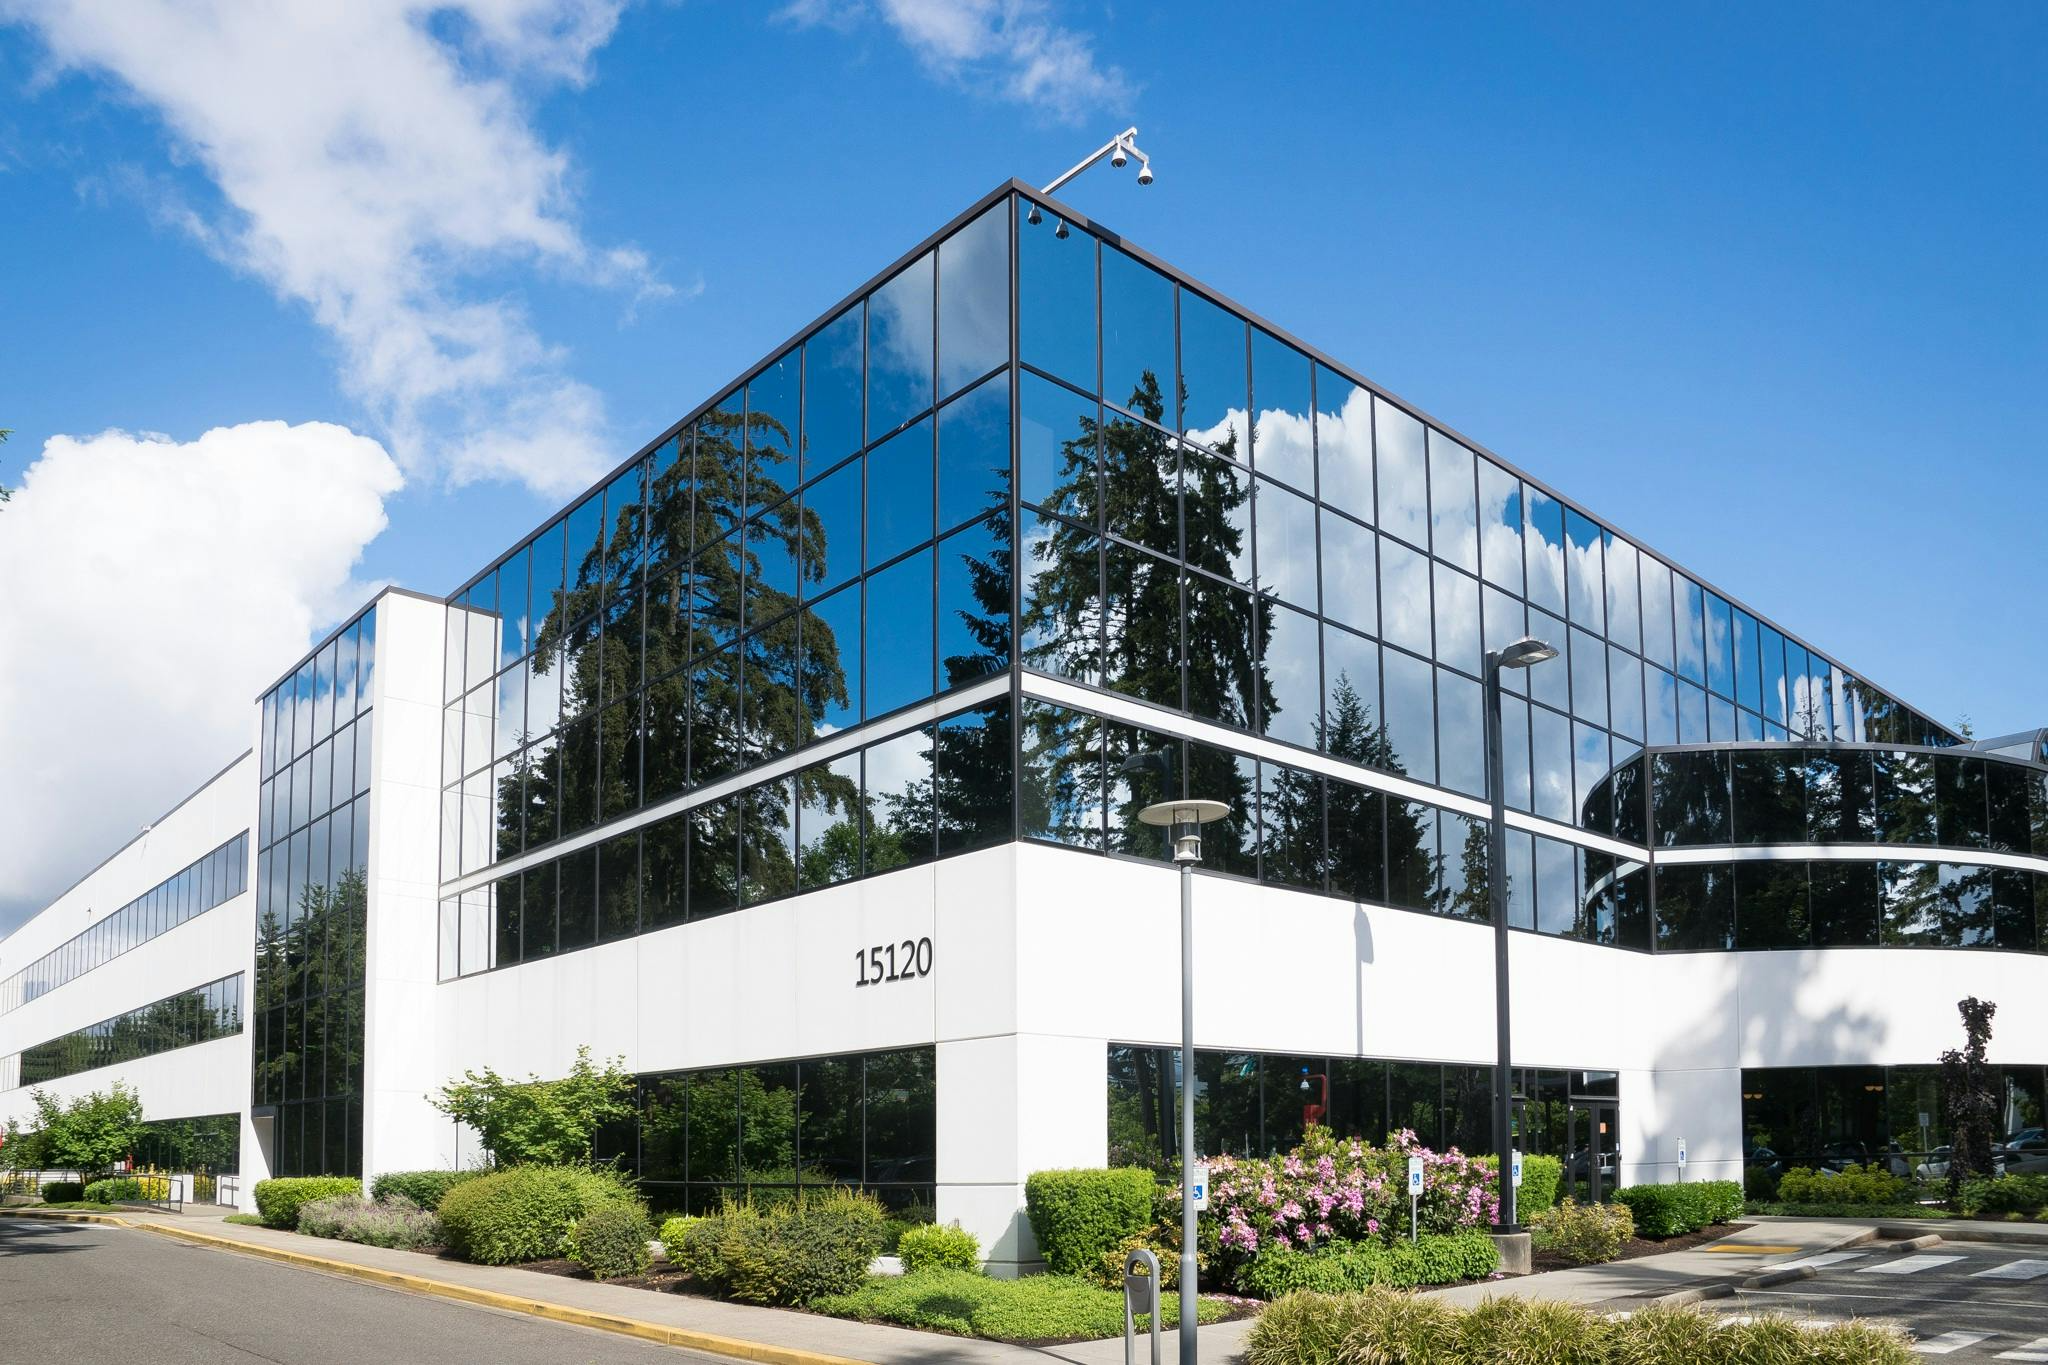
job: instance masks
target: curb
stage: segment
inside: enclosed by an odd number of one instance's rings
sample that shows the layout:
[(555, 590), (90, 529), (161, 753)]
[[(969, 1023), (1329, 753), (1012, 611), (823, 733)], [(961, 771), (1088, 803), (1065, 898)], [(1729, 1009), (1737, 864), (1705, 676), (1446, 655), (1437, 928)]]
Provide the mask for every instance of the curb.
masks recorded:
[(1722, 1281), (1667, 1293), (1650, 1298), (1646, 1302), (1653, 1305), (1670, 1306), (1682, 1306), (1732, 1296), (1736, 1287), (1732, 1282)]
[(1896, 1254), (1925, 1250), (1942, 1244), (1943, 1239), (1939, 1234), (1928, 1233), (1888, 1243), (1882, 1250)]
[(1782, 1270), (1768, 1271), (1753, 1275), (1740, 1282), (1740, 1287), (1746, 1289), (1757, 1289), (1814, 1277), (1817, 1272), (1811, 1264), (1788, 1267)]
[[(2015, 1224), (2009, 1227), (1950, 1229), (1949, 1240), (2029, 1246), (2048, 1246), (2048, 1227), (2025, 1224)], [(1911, 1224), (1888, 1224), (1875, 1229), (1878, 1234), (1887, 1237), (1911, 1237), (1916, 1230)]]
[(9, 1211), (5, 1215), (40, 1221), (93, 1223), (145, 1231), (192, 1244), (249, 1255), (412, 1292), (714, 1354), (764, 1365), (871, 1365), (855, 1359), (695, 1331), (363, 1265), (151, 1222), (132, 1222), (115, 1216), (84, 1213)]

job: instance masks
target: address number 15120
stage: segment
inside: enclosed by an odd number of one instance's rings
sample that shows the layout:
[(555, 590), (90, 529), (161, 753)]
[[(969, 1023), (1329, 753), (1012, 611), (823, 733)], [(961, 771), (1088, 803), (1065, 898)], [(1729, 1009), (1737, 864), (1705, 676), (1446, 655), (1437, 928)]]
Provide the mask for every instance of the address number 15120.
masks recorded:
[(856, 988), (925, 977), (931, 973), (933, 962), (933, 944), (929, 936), (856, 950)]

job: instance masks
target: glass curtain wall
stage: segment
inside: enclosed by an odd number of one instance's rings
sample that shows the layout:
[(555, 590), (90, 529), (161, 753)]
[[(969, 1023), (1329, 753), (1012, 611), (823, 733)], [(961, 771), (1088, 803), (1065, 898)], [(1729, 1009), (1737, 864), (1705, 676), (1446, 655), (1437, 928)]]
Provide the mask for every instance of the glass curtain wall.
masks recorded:
[(38, 1085), (94, 1069), (129, 1062), (180, 1048), (239, 1034), (242, 1030), (243, 978), (239, 973), (166, 998), (28, 1048), (19, 1054), (18, 1085)]
[(375, 604), (332, 636), (263, 699), (257, 872), (256, 975), (251, 1011), (254, 1104), (273, 1111), (272, 1175), (359, 1174), (360, 1166), (372, 705), (376, 648)]
[[(1938, 1065), (1878, 1067), (1751, 1068), (1742, 1073), (1742, 1111), (1747, 1168), (1774, 1177), (1793, 1167), (1839, 1170), (1850, 1164), (1877, 1163), (1902, 1176), (1944, 1176), (1949, 1127), (1942, 1100)], [(2048, 1095), (2048, 1069), (2040, 1065), (1992, 1066), (2000, 1106), (1994, 1122), (1994, 1146), (2015, 1144), (2009, 1157), (2010, 1169), (2024, 1174), (2048, 1171), (2040, 1144), (2044, 1097)]]

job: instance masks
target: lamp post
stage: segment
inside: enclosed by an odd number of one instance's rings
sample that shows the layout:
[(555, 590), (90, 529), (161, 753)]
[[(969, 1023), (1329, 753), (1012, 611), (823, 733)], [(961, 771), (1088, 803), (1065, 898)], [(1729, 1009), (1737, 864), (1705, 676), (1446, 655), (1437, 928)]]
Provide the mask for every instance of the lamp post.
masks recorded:
[(1497, 1037), (1493, 1123), (1499, 1197), (1498, 1231), (1511, 1232), (1517, 1229), (1516, 1194), (1511, 1172), (1512, 1078), (1509, 970), (1510, 949), (1505, 870), (1505, 805), (1500, 674), (1503, 668), (1525, 669), (1557, 657), (1557, 649), (1544, 641), (1526, 636), (1499, 650), (1486, 652), (1484, 680), (1488, 785), (1491, 801), (1488, 866), (1489, 899), (1494, 931)]
[[(1142, 823), (1169, 829), (1173, 859), (1180, 869), (1182, 1016), (1180, 1146), (1183, 1169), (1183, 1246), (1180, 1259), (1180, 1314), (1178, 1338), (1182, 1365), (1196, 1365), (1197, 1305), (1196, 1233), (1197, 1211), (1191, 1189), (1195, 1148), (1194, 1089), (1192, 871), (1201, 860), (1200, 826), (1224, 817), (1230, 808), (1223, 802), (1185, 798), (1146, 805), (1138, 814)], [(1141, 755), (1125, 765), (1127, 770), (1152, 755)]]

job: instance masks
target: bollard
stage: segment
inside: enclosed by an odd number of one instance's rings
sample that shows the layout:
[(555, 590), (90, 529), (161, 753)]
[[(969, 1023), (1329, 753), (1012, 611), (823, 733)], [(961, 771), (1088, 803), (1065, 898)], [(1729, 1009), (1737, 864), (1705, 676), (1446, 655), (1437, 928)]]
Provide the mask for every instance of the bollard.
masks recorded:
[(1151, 1365), (1161, 1365), (1160, 1329), (1160, 1270), (1156, 1255), (1148, 1249), (1139, 1248), (1127, 1253), (1123, 1270), (1125, 1365), (1135, 1365), (1135, 1319), (1132, 1301), (1134, 1291), (1142, 1290), (1149, 1296), (1151, 1347)]

